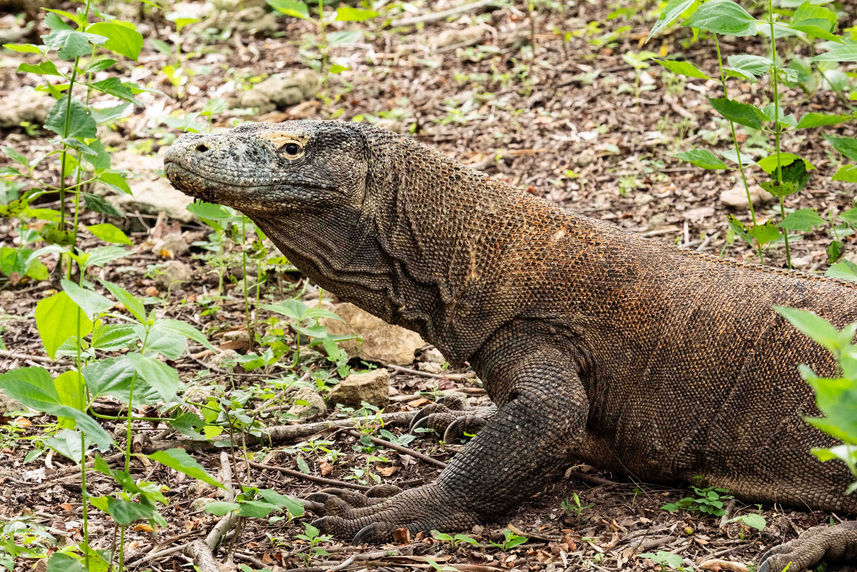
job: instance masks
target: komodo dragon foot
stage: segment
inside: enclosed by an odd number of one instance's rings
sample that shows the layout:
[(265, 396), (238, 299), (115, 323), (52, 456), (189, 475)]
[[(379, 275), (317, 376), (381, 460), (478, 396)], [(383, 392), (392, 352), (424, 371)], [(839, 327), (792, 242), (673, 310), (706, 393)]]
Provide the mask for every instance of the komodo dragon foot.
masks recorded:
[(353, 543), (377, 543), (391, 541), (395, 530), (406, 528), (411, 533), (436, 529), (445, 530), (456, 530), (467, 529), (479, 521), (478, 515), (464, 506), (464, 500), (446, 491), (436, 482), (416, 488), (407, 490), (385, 500), (357, 499), (357, 495), (349, 490), (345, 495), (327, 494), (325, 502), (325, 516), (314, 521), (312, 525), (341, 538), (351, 538)]
[(426, 406), (418, 412), (412, 421), (409, 432), (413, 433), (418, 428), (432, 429), (442, 437), (443, 441), (448, 443), (469, 436), (475, 435), (496, 412), (496, 407), (490, 406), (473, 409), (466, 409), (467, 403), (461, 395), (450, 395), (439, 398), (437, 402)]
[(850, 521), (833, 526), (819, 526), (809, 529), (796, 539), (773, 548), (763, 555), (758, 572), (781, 572), (787, 568), (789, 572), (798, 572), (814, 566), (820, 563), (824, 560), (838, 562), (857, 562), (857, 521)]

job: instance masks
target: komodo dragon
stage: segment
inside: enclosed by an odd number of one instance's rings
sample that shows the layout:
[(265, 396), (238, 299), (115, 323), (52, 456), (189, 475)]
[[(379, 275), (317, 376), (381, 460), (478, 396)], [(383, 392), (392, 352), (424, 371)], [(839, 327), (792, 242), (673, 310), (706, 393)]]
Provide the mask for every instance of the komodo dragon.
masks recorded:
[[(798, 376), (798, 364), (809, 364), (819, 375), (833, 375), (836, 365), (826, 351), (795, 330), (771, 308), (778, 305), (809, 309), (841, 326), (857, 319), (857, 285), (797, 272), (742, 264), (661, 244), (565, 210), (469, 168), (413, 140), (373, 126), (329, 121), (296, 121), (277, 124), (244, 124), (222, 135), (184, 135), (167, 152), (164, 171), (175, 188), (197, 198), (231, 206), (249, 215), (299, 269), (322, 287), (388, 321), (418, 331), (453, 363), (470, 362), (498, 410), (433, 483), (370, 502), (329, 496), (320, 527), (358, 541), (387, 541), (396, 528), (456, 530), (499, 516), (540, 490), (547, 480), (572, 458), (645, 480), (680, 481), (699, 476), (712, 486), (725, 487), (747, 500), (856, 514), (857, 496), (843, 494), (851, 478), (843, 462), (819, 463), (809, 448), (836, 444), (803, 420), (804, 415), (818, 415), (811, 388)], [(822, 561), (857, 559), (857, 521), (834, 526), (816, 528), (764, 555), (760, 571), (799, 570)]]

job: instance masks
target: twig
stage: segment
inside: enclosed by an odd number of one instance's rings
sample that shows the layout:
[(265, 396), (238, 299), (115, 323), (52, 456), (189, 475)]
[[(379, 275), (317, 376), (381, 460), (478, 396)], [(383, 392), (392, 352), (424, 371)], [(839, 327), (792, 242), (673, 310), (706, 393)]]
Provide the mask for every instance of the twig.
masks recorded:
[(415, 25), (421, 23), (431, 22), (445, 19), (450, 16), (457, 15), (482, 8), (492, 4), (497, 0), (481, 0), (476, 2), (438, 12), (434, 12), (420, 16), (410, 17), (392, 21), (390, 24), (393, 27), (401, 27)]
[(275, 465), (270, 465), (248, 460), (247, 462), (254, 468), (281, 472), (290, 476), (326, 485), (344, 488), (348, 488), (364, 492), (369, 490), (370, 487), (339, 480), (325, 478), (303, 473), (292, 469)]
[(475, 373), (471, 372), (459, 374), (438, 374), (422, 371), (393, 364), (385, 363), (383, 365), (388, 368), (399, 372), (437, 379), (462, 380), (471, 379), (476, 377)]
[[(383, 414), (376, 416), (354, 417), (354, 418), (295, 425), (275, 426), (264, 431), (258, 436), (245, 433), (244, 438), (247, 446), (263, 443), (275, 444), (298, 439), (326, 431), (354, 427), (357, 422), (371, 422), (379, 420), (386, 426), (408, 426), (416, 413), (416, 411)], [(216, 443), (207, 441), (188, 439), (177, 439), (175, 440), (154, 440), (143, 445), (144, 453), (150, 453), (176, 447), (180, 447), (190, 451), (205, 451), (216, 450), (230, 445), (228, 441)], [(235, 446), (242, 446), (241, 441), (236, 441)]]
[(13, 351), (5, 350), (0, 350), (0, 357), (15, 359), (29, 360), (42, 363), (49, 363), (53, 365), (54, 361), (48, 357), (44, 356), (31, 355)]
[(186, 547), (184, 551), (186, 555), (192, 558), (195, 566), (201, 572), (219, 572), (211, 550), (208, 545), (203, 541), (198, 539), (189, 543)]
[[(404, 446), (396, 444), (386, 440), (367, 435), (368, 438), (374, 443), (413, 457), (442, 468), (446, 468), (447, 464), (444, 462)], [(360, 439), (364, 436), (353, 430), (348, 430), (344, 432)]]

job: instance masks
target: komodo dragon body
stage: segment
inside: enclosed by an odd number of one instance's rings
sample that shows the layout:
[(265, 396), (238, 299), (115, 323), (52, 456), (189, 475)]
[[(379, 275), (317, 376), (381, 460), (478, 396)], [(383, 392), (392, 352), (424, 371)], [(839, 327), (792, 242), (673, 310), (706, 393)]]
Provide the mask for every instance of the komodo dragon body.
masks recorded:
[[(168, 151), (164, 170), (174, 186), (195, 197), (232, 206), (250, 216), (294, 264), (319, 285), (388, 321), (418, 331), (454, 363), (470, 362), (498, 410), (433, 483), (370, 504), (328, 497), (322, 527), (361, 540), (387, 540), (395, 530), (461, 529), (500, 515), (541, 489), (547, 479), (572, 458), (647, 480), (678, 481), (700, 476), (709, 484), (728, 488), (748, 500), (857, 514), (857, 497), (844, 495), (851, 474), (841, 462), (820, 463), (809, 449), (837, 444), (802, 419), (817, 414), (812, 389), (798, 376), (798, 364), (807, 364), (822, 376), (836, 373), (832, 356), (791, 327), (772, 308), (776, 305), (810, 309), (841, 327), (857, 318), (857, 286), (803, 273), (742, 264), (665, 245), (620, 230), (611, 225), (563, 210), (508, 184), (483, 175), (409, 138), (367, 125), (335, 122), (296, 121), (277, 124), (245, 124), (221, 135), (185, 135)], [(802, 569), (825, 558), (857, 558), (857, 525), (848, 523), (810, 531), (801, 538), (773, 550), (765, 557), (761, 570)]]

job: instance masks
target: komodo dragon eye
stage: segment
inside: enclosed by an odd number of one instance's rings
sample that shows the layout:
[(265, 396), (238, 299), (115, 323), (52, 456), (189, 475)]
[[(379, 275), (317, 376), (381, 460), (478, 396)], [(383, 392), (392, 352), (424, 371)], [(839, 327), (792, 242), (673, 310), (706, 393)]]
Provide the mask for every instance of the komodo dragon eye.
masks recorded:
[(279, 149), (279, 151), (285, 154), (287, 158), (293, 159), (298, 157), (302, 154), (303, 150), (302, 146), (298, 143), (293, 141), (289, 141), (282, 145)]

